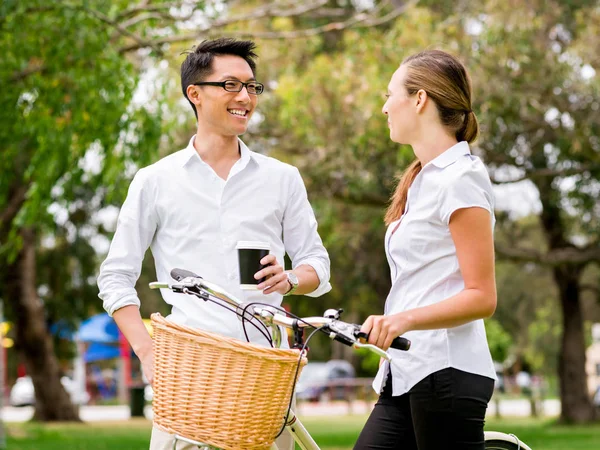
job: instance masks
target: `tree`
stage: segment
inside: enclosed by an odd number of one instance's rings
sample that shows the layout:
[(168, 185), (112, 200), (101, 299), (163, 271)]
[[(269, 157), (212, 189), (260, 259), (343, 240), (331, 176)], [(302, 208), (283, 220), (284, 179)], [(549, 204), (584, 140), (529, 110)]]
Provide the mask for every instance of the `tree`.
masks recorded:
[[(4, 55), (0, 78), (4, 88), (0, 100), (0, 140), (2, 148), (0, 190), (0, 295), (4, 300), (8, 317), (15, 323), (16, 345), (32, 378), (36, 394), (35, 418), (42, 420), (77, 420), (77, 414), (60, 382), (60, 371), (47, 325), (52, 316), (46, 309), (50, 304), (61, 305), (55, 312), (69, 310), (61, 300), (68, 303), (68, 298), (56, 298), (60, 294), (89, 284), (87, 280), (91, 270), (89, 248), (80, 244), (81, 210), (105, 200), (101, 183), (122, 183), (126, 161), (148, 161), (147, 148), (154, 148), (160, 133), (160, 117), (130, 106), (138, 75), (137, 69), (110, 44), (111, 31), (98, 25), (98, 20), (77, 8), (48, 8), (43, 1), (24, 2), (4, 2), (0, 14), (0, 49)], [(51, 211), (54, 205), (67, 212), (66, 224), (70, 255), (63, 253), (56, 266), (37, 270), (37, 259), (49, 252), (39, 245), (42, 238), (53, 235), (58, 248), (66, 242), (54, 234), (57, 223)], [(100, 171), (95, 174), (85, 169), (84, 158), (96, 155)], [(38, 275), (52, 270), (57, 278), (43, 277), (48, 283), (40, 296)], [(80, 294), (90, 295), (89, 289), (84, 289)]]
[(485, 138), (478, 147), (485, 159), (496, 181), (508, 184), (528, 180), (538, 191), (541, 209), (538, 216), (544, 239), (544, 250), (524, 247), (516, 235), (509, 246), (499, 246), (497, 250), (500, 256), (518, 261), (529, 261), (550, 267), (557, 290), (562, 313), (562, 337), (558, 365), (563, 421), (581, 423), (594, 419), (594, 410), (586, 388), (584, 322), (581, 302), (582, 276), (587, 266), (600, 262), (600, 217), (598, 183), (600, 176), (600, 118), (598, 98), (600, 83), (595, 71), (599, 67), (597, 58), (587, 59), (581, 49), (586, 48), (589, 36), (598, 32), (598, 11), (596, 2), (577, 2), (569, 4), (550, 2), (524, 2), (517, 7), (491, 2), (481, 23), (483, 31), (474, 38), (474, 51), (468, 56), (477, 84), (477, 109), (480, 113)]

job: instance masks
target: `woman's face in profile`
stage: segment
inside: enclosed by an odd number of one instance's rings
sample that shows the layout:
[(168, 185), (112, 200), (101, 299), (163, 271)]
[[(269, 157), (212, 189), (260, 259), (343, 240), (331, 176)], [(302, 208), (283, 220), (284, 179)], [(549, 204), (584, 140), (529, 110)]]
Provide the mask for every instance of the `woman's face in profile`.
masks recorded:
[(381, 111), (388, 116), (388, 126), (390, 129), (390, 139), (395, 142), (402, 144), (411, 144), (413, 135), (416, 129), (416, 106), (413, 100), (413, 96), (409, 96), (405, 87), (404, 82), (406, 75), (406, 66), (400, 66), (393, 75), (388, 86), (387, 99)]

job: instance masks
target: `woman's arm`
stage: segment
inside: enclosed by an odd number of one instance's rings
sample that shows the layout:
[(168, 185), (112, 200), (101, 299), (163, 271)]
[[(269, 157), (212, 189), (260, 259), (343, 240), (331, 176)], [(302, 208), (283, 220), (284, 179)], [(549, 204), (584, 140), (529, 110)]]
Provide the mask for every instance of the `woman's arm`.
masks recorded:
[(493, 236), (490, 213), (486, 209), (478, 207), (458, 209), (451, 216), (449, 225), (465, 287), (459, 294), (438, 303), (388, 316), (369, 316), (360, 330), (369, 333), (369, 343), (374, 344), (386, 350), (394, 338), (409, 331), (418, 330), (439, 329), (456, 327), (475, 320), (490, 317), (494, 313), (497, 300), (494, 267), (494, 251)]

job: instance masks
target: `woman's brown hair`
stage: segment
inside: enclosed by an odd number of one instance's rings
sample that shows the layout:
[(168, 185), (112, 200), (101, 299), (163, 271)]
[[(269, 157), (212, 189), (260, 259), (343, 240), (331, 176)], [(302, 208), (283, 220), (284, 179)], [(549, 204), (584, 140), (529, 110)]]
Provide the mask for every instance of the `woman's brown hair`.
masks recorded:
[[(472, 89), (470, 79), (463, 64), (455, 57), (445, 52), (438, 50), (427, 50), (406, 58), (402, 63), (407, 69), (404, 85), (409, 95), (415, 95), (420, 89), (424, 90), (433, 101), (437, 108), (442, 124), (454, 133), (458, 141), (465, 141), (472, 143), (477, 138), (479, 131), (478, 121), (472, 109), (471, 100)], [(417, 159), (402, 173), (384, 218), (386, 225), (400, 218), (406, 207), (408, 189), (421, 169), (421, 162)]]

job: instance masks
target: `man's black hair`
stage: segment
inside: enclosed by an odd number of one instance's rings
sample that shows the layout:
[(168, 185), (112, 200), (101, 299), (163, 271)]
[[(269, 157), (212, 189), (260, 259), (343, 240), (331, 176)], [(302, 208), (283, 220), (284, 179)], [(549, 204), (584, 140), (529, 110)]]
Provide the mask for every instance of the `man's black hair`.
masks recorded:
[(181, 65), (181, 85), (183, 94), (192, 107), (197, 118), (196, 106), (188, 99), (186, 92), (188, 86), (194, 83), (204, 81), (206, 77), (212, 73), (212, 63), (215, 56), (226, 55), (232, 55), (241, 57), (248, 63), (254, 75), (256, 67), (254, 59), (258, 57), (254, 51), (257, 45), (254, 42), (246, 40), (238, 40), (231, 38), (221, 38), (213, 40), (205, 40), (188, 53), (186, 58)]

